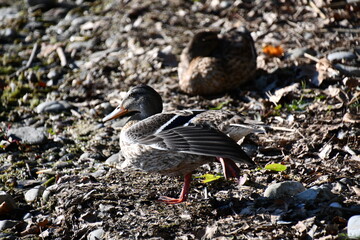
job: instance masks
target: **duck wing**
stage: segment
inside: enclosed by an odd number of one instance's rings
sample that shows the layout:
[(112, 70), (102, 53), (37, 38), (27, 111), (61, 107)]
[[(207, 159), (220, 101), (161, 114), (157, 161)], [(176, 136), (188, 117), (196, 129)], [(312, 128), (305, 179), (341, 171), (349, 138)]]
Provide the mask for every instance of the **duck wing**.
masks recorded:
[(168, 129), (137, 139), (138, 143), (146, 145), (150, 145), (154, 148), (162, 150), (174, 151), (192, 154), (217, 157), (229, 158), (235, 161), (245, 163), (251, 166), (255, 165), (253, 161), (249, 157), (236, 142), (225, 134), (217, 130), (203, 126), (191, 125), (186, 126), (181, 126)]

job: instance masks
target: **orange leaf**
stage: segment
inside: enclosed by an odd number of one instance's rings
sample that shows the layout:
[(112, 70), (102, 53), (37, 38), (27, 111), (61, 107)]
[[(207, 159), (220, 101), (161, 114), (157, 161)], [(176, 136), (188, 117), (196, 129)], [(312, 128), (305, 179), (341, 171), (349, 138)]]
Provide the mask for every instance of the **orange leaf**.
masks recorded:
[(280, 46), (276, 46), (268, 45), (266, 46), (262, 49), (264, 53), (270, 56), (275, 57), (279, 57), (283, 56), (284, 52), (283, 48)]

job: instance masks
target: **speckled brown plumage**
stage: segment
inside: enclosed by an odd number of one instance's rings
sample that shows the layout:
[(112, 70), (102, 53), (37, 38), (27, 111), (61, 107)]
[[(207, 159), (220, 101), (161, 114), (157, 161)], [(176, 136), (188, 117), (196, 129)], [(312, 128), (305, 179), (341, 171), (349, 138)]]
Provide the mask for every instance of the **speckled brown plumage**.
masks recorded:
[(250, 80), (253, 76), (256, 70), (256, 53), (253, 40), (250, 34), (246, 31), (239, 31), (234, 30), (221, 34), (211, 31), (203, 31), (196, 34), (194, 36), (182, 53), (180, 58), (180, 62), (178, 67), (179, 83), (180, 88), (185, 92), (192, 95), (207, 95), (223, 93), (229, 90), (234, 89)]

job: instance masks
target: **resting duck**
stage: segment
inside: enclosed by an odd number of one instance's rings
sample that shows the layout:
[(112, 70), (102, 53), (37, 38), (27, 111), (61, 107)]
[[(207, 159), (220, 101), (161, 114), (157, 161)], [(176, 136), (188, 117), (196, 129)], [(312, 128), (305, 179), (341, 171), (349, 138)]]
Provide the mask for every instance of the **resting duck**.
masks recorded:
[(122, 153), (125, 158), (122, 167), (130, 166), (148, 172), (153, 172), (171, 176), (184, 175), (184, 183), (179, 199), (162, 197), (158, 200), (168, 203), (179, 203), (185, 201), (188, 196), (192, 172), (196, 168), (216, 158), (222, 165), (225, 177), (239, 178), (239, 169), (235, 162), (244, 163), (250, 166), (255, 166), (253, 162), (236, 142), (237, 140), (251, 132), (259, 131), (255, 126), (239, 125), (234, 123), (239, 122), (240, 117), (229, 111), (220, 110), (204, 111), (200, 110), (177, 112), (162, 113), (162, 100), (159, 94), (152, 88), (146, 85), (138, 85), (130, 90), (117, 108), (102, 120), (106, 121), (121, 117), (129, 117), (120, 134), (120, 144)]
[(194, 35), (192, 39), (182, 53), (180, 57), (180, 62), (178, 67), (179, 85), (182, 91), (192, 95), (207, 95), (223, 93), (249, 81), (253, 76), (256, 70), (256, 60), (257, 56), (253, 39), (247, 30), (232, 30), (220, 35), (213, 31), (202, 31)]

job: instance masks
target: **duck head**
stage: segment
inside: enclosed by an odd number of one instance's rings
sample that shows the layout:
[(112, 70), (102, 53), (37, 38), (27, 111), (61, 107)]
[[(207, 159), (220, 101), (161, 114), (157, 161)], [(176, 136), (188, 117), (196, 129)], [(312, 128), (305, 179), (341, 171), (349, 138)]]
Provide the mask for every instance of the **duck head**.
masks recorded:
[(214, 31), (203, 31), (196, 33), (193, 37), (188, 46), (188, 53), (191, 59), (195, 58), (196, 57), (205, 57), (207, 56), (218, 46), (219, 42), (218, 33)]
[(101, 120), (105, 122), (119, 117), (125, 117), (125, 116), (129, 117), (129, 120), (142, 120), (155, 114), (162, 112), (163, 106), (161, 96), (152, 88), (146, 85), (138, 85), (129, 90), (127, 94), (120, 105), (112, 112)]

